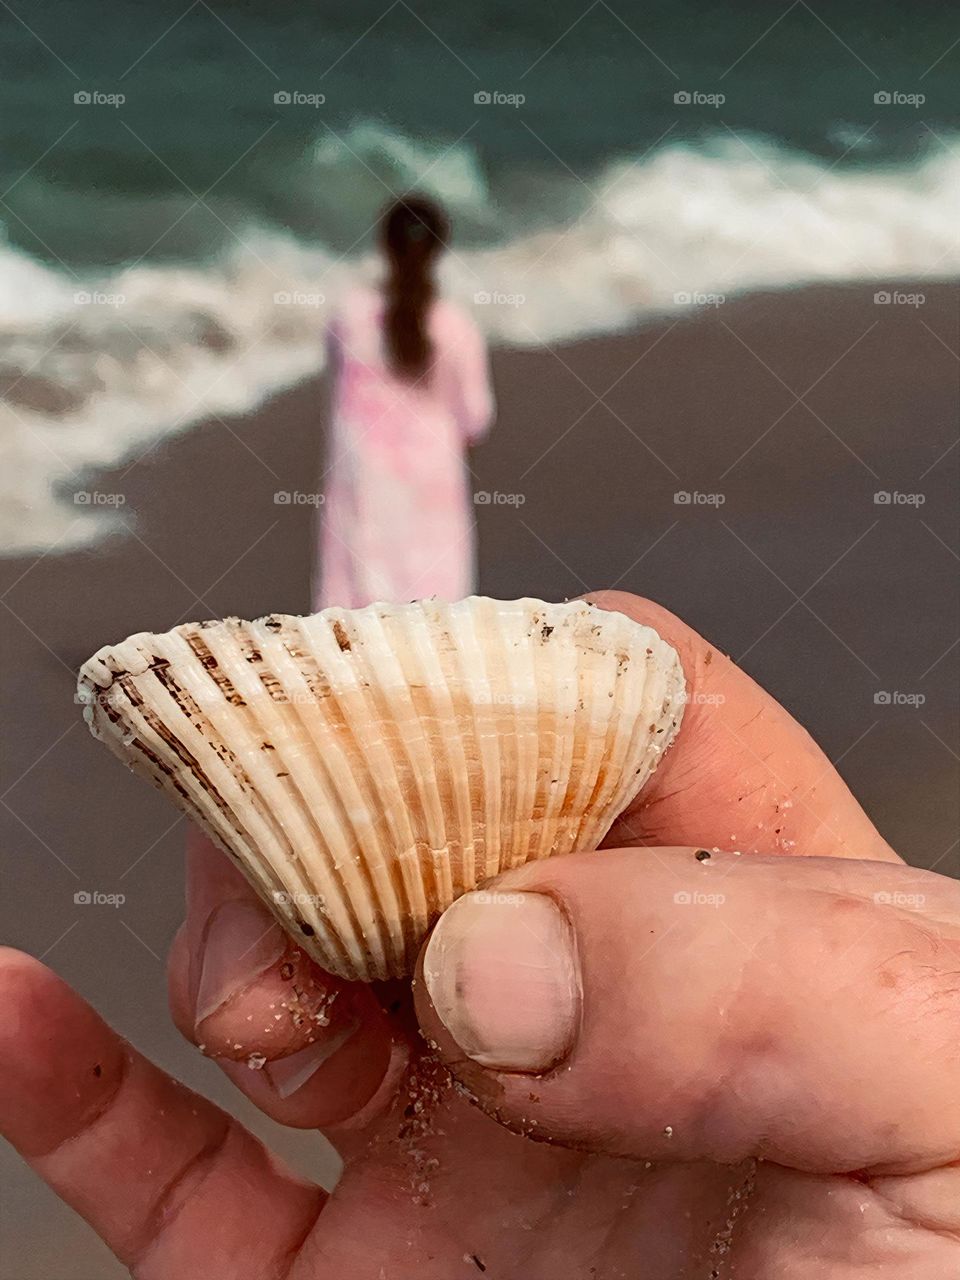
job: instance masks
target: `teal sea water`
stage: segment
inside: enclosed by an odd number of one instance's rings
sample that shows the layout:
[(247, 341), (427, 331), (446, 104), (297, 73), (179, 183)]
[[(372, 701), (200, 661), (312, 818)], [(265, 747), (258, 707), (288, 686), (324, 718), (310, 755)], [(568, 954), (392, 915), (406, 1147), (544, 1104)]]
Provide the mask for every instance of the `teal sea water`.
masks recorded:
[[(422, 180), (455, 205), (462, 243), (489, 243), (580, 215), (605, 167), (623, 160), (644, 164), (663, 147), (712, 154), (734, 139), (810, 156), (842, 173), (916, 164), (960, 131), (960, 52), (955, 12), (947, 5), (832, 3), (828, 6), (712, 5), (690, 1), (618, 6), (574, 0), (524, 6), (503, 3), (407, 5), (406, 0), (353, 0), (314, 6), (286, 0), (199, 3), (41, 0), (22, 13), (30, 29), (6, 15), (0, 101), (0, 181), (9, 192), (9, 241), (46, 261), (58, 257), (72, 266), (118, 265), (144, 254), (150, 261), (198, 260), (230, 245), (229, 233), (213, 216), (173, 219), (213, 185), (208, 204), (228, 223), (275, 229), (339, 253), (351, 249), (392, 186), (401, 190), (437, 161)], [(120, 107), (74, 104), (75, 93), (125, 97)]]

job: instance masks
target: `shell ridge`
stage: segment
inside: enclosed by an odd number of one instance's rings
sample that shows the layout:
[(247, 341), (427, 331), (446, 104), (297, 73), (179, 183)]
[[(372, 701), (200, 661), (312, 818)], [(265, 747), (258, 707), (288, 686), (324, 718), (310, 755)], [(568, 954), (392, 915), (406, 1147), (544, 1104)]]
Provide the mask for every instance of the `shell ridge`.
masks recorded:
[[(414, 676), (414, 708), (419, 720), (419, 732), (412, 744), (411, 758), (417, 771), (417, 786), (423, 821), (423, 842), (418, 852), (429, 870), (431, 891), (427, 898), (428, 919), (432, 921), (445, 908), (452, 886), (447, 855), (448, 840), (446, 819), (440, 801), (443, 775), (439, 768), (443, 757), (441, 752), (422, 751), (428, 739), (423, 718), (416, 711), (417, 701), (421, 702), (437, 728), (444, 720), (436, 697), (435, 682), (431, 681), (424, 666), (424, 657), (432, 651), (436, 656), (436, 647), (430, 636), (430, 622), (436, 627), (442, 610), (448, 608), (434, 601), (426, 602), (413, 628), (417, 643), (410, 646), (410, 666), (404, 668), (405, 674)], [(440, 671), (439, 656), (434, 657)]]
[(525, 620), (518, 610), (517, 623), (518, 655), (523, 659), (510, 666), (515, 730), (518, 747), (518, 785), (516, 791), (515, 835), (510, 866), (519, 866), (534, 857), (542, 836), (542, 829), (530, 820), (535, 807), (541, 772), (541, 756), (540, 719), (544, 709), (541, 705), (539, 686), (536, 677), (536, 658), (539, 652), (538, 642), (542, 637), (542, 619), (545, 609), (538, 609)]
[[(415, 837), (403, 799), (403, 789), (381, 729), (376, 749), (369, 739), (358, 736), (356, 726), (338, 698), (344, 738), (350, 747), (344, 761), (364, 794), (366, 806), (373, 819), (371, 830), (379, 855), (375, 866), (369, 869), (370, 891), (373, 900), (381, 904), (380, 919), (376, 922), (385, 956), (383, 977), (396, 976), (398, 962), (406, 955), (407, 943), (403, 927), (404, 905), (410, 912), (413, 904), (407, 900), (405, 881), (399, 867), (383, 854), (383, 835), (387, 834), (401, 848), (415, 844)], [(372, 725), (387, 723), (386, 709), (380, 702), (375, 669), (370, 656), (388, 642), (378, 615), (371, 607), (355, 614), (350, 653), (354, 666), (356, 696), (367, 709), (366, 716), (356, 717), (356, 723)], [(342, 610), (329, 610), (343, 626), (349, 620)], [(358, 831), (358, 848), (370, 843), (362, 840)]]
[[(603, 758), (614, 760), (621, 759), (630, 765), (608, 787), (608, 794), (602, 820), (595, 819), (587, 838), (598, 845), (602, 842), (616, 818), (626, 806), (625, 792), (632, 789), (644, 774), (647, 762), (644, 755), (636, 767), (633, 763), (636, 757), (634, 746), (641, 747), (648, 737), (648, 729), (640, 727), (643, 716), (634, 715), (631, 724), (627, 725), (622, 710), (625, 703), (634, 700), (643, 708), (649, 681), (650, 660), (646, 655), (642, 670), (639, 669), (629, 641), (629, 635), (625, 632), (623, 638), (616, 636), (616, 667), (613, 677), (613, 713), (609, 725)], [(642, 628), (640, 639), (646, 641), (646, 629)]]
[[(183, 784), (176, 769), (144, 740), (145, 731), (153, 732), (147, 720), (125, 694), (125, 712), (129, 724), (136, 727), (127, 732), (123, 728), (118, 712), (111, 713), (104, 704), (95, 701), (89, 705), (91, 728), (98, 739), (106, 744), (114, 755), (152, 783), (155, 787), (173, 798), (206, 826), (206, 821), (199, 818), (201, 811), (192, 795)], [(115, 685), (110, 684), (93, 686), (101, 693), (114, 687), (123, 692), (122, 682), (117, 681)], [(222, 816), (229, 812), (221, 801), (216, 810)], [(161, 752), (164, 746), (162, 739), (155, 744)], [(133, 756), (128, 755), (124, 747), (135, 752)], [(101, 717), (107, 720), (109, 727), (104, 726)]]
[[(576, 815), (585, 783), (589, 740), (592, 734), (592, 711), (588, 714), (586, 708), (592, 704), (590, 699), (592, 675), (592, 668), (587, 661), (578, 663), (571, 652), (571, 661), (577, 697), (570, 770), (562, 806), (562, 820), (556, 836), (564, 842), (557, 852), (567, 852), (575, 841), (575, 833), (579, 820)], [(592, 627), (592, 619), (579, 619), (575, 623), (575, 636), (582, 639), (586, 631)], [(591, 651), (584, 641), (584, 651), (589, 656)]]
[[(329, 627), (310, 628), (310, 619), (295, 619), (275, 636), (284, 655), (283, 666), (289, 681), (300, 680), (306, 690), (302, 712), (298, 704), (296, 712), (303, 734), (303, 744), (313, 764), (308, 776), (317, 780), (320, 791), (315, 802), (318, 844), (330, 842), (328, 831), (337, 837), (335, 850), (331, 844), (323, 882), (329, 893), (333, 886), (356, 925), (356, 944), (359, 956), (368, 952), (385, 977), (393, 942), (379, 927), (388, 906), (381, 900), (374, 873), (361, 852), (370, 845), (370, 835), (358, 826), (357, 815), (365, 812), (371, 832), (381, 823), (369, 772), (363, 768), (364, 753), (353, 732), (346, 702), (362, 693), (362, 681), (338, 643), (334, 651)], [(336, 665), (349, 666), (349, 679), (329, 680), (324, 674)], [(298, 643), (292, 648), (294, 632)], [(309, 673), (302, 669), (309, 662)]]
[(423, 821), (422, 835), (423, 843), (418, 850), (424, 881), (428, 922), (432, 922), (444, 909), (448, 867), (443, 866), (446, 839), (446, 823), (441, 802), (443, 749), (431, 752), (428, 747), (433, 727), (433, 737), (445, 741), (445, 735), (438, 732), (442, 720), (437, 703), (435, 684), (426, 666), (434, 648), (431, 633), (429, 609), (435, 624), (437, 616), (435, 601), (423, 603), (410, 625), (411, 644), (403, 646), (407, 661), (403, 668), (411, 688), (411, 699), (416, 727), (411, 737), (412, 758)]
[(463, 853), (464, 863), (462, 871), (465, 891), (474, 889), (494, 872), (491, 868), (491, 852), (495, 842), (494, 831), (499, 828), (499, 787), (485, 786), (486, 778), (499, 778), (499, 746), (497, 734), (490, 731), (493, 697), (486, 656), (477, 636), (477, 616), (465, 607), (464, 601), (458, 608), (461, 643), (458, 655), (464, 688), (470, 710), (474, 754), (472, 779), (468, 779), (468, 791), (480, 801), (471, 805), (469, 840), (464, 841)]
[(334, 868), (330, 878), (338, 893), (351, 901), (351, 910), (361, 922), (357, 942), (381, 979), (395, 975), (401, 923), (396, 884), (383, 853), (385, 838), (395, 839), (395, 819), (401, 808), (382, 784), (389, 755), (378, 735), (376, 742), (358, 732), (361, 725), (382, 723), (382, 715), (371, 715), (371, 675), (367, 660), (367, 646), (359, 620), (354, 624), (340, 611), (328, 610), (324, 619), (305, 619), (300, 627), (310, 651), (310, 660), (331, 675), (323, 722), (327, 739), (319, 753), (330, 768), (334, 792), (347, 791), (352, 802), (337, 809), (348, 843), (347, 858), (353, 872), (344, 875), (342, 862)]
[(498, 647), (491, 644), (489, 674), (491, 698), (491, 726), (498, 738), (500, 771), (495, 784), (499, 792), (499, 813), (498, 838), (492, 868), (488, 862), (489, 875), (496, 875), (510, 865), (509, 853), (505, 858), (505, 835), (509, 832), (512, 839), (516, 818), (516, 773), (519, 761), (515, 734), (501, 732), (501, 719), (511, 719), (509, 705), (503, 701), (504, 691), (511, 684), (505, 673), (506, 655), (515, 642), (509, 628), (510, 611), (505, 610), (501, 613), (493, 611), (493, 621), (499, 641)]
[(625, 809), (642, 784), (647, 764), (645, 755), (641, 754), (640, 762), (634, 767), (633, 763), (648, 737), (648, 730), (641, 726), (641, 717), (635, 715), (629, 721), (622, 709), (632, 701), (641, 702), (648, 682), (651, 659), (645, 656), (642, 666), (625, 640), (623, 650), (618, 656), (616, 715), (608, 751), (610, 759), (622, 759), (630, 764), (630, 768), (623, 770), (612, 791), (605, 823), (593, 833), (598, 844), (605, 838), (616, 819)]
[(643, 671), (643, 693), (642, 714), (634, 718), (627, 759), (639, 758), (639, 765), (633, 773), (625, 772), (617, 799), (617, 811), (613, 816), (610, 824), (629, 807), (656, 768), (665, 748), (675, 735), (682, 717), (682, 694), (686, 688), (679, 662), (664, 671), (673, 650), (650, 628), (645, 628), (645, 646), (647, 650)]
[[(422, 678), (415, 661), (415, 647), (421, 643), (425, 624), (424, 608), (415, 604), (407, 608), (406, 627), (397, 626), (398, 618), (390, 618), (391, 626), (383, 628), (400, 677), (396, 689), (389, 687), (403, 713), (397, 719), (398, 745), (403, 757), (404, 783), (402, 793), (407, 800), (413, 831), (413, 844), (406, 852), (403, 873), (408, 898), (415, 913), (412, 920), (412, 933), (425, 933), (436, 913), (436, 882), (432, 855), (443, 836), (443, 816), (436, 801), (438, 789), (434, 764), (426, 747), (426, 733), (419, 707), (422, 691)], [(428, 867), (430, 871), (429, 881), (423, 874)]]
[[(205, 715), (193, 692), (170, 672), (171, 664), (165, 667), (156, 666), (149, 673), (160, 686), (172, 704), (180, 710), (194, 727), (200, 742), (205, 744), (207, 740), (200, 727)], [(195, 759), (185, 776), (178, 768), (177, 779), (181, 785), (190, 780), (196, 780), (204, 794), (208, 796), (227, 829), (239, 830), (234, 814), (215, 786), (203, 787), (202, 779), (207, 773)], [(238, 787), (253, 786), (232, 749), (224, 743), (217, 754), (225, 771), (232, 774)], [(152, 732), (160, 734), (152, 716), (147, 716), (131, 704), (127, 717), (140, 719), (143, 724), (150, 726)], [(211, 817), (203, 817), (201, 827), (210, 834), (218, 828)], [(245, 842), (252, 853), (256, 847), (248, 830)], [(120, 675), (114, 686), (123, 690), (125, 677)], [(149, 750), (146, 744), (139, 744), (135, 741), (129, 745)], [(177, 786), (177, 793), (185, 797), (185, 793)], [(195, 813), (201, 812), (193, 801)], [(165, 735), (159, 735), (162, 741), (166, 741)]]
[[(324, 821), (331, 813), (347, 817), (347, 801), (333, 781), (330, 763), (318, 747), (314, 733), (323, 716), (319, 697), (290, 656), (283, 632), (258, 634), (248, 629), (237, 636), (241, 650), (256, 641), (257, 660), (249, 663), (259, 679), (266, 695), (251, 698), (250, 711), (260, 731), (263, 768), (272, 768), (279, 782), (302, 815), (308, 839), (301, 845), (293, 841), (292, 865), (298, 869), (301, 888), (295, 889), (290, 914), (297, 925), (302, 920), (314, 929), (314, 939), (305, 934), (299, 941), (322, 965), (341, 964), (351, 948), (330, 929), (330, 897), (316, 891), (319, 879), (325, 884), (337, 874), (336, 868), (354, 856), (343, 838), (343, 822)], [(348, 896), (340, 903), (352, 930), (354, 957), (362, 953), (363, 922)], [(275, 684), (284, 691), (284, 701), (278, 701), (273, 691)]]
[(490, 691), (485, 682), (485, 667), (481, 645), (477, 641), (474, 612), (462, 603), (448, 606), (451, 636), (456, 640), (441, 655), (448, 685), (456, 690), (452, 713), (458, 747), (453, 777), (457, 780), (456, 801), (459, 828), (457, 878), (453, 891), (454, 897), (474, 889), (486, 877), (479, 873), (478, 857), (483, 859), (485, 872), (486, 824), (485, 806), (478, 804), (478, 800), (486, 796), (483, 735), (484, 719), (492, 714), (492, 700), (486, 696)]
[[(625, 752), (626, 743), (623, 736), (625, 692), (623, 686), (633, 683), (629, 646), (618, 636), (610, 658), (613, 662), (611, 712), (607, 722), (605, 739), (601, 755), (601, 770), (603, 763), (629, 759)], [(615, 808), (623, 777), (616, 769), (608, 768), (606, 777), (598, 775), (597, 786), (590, 802), (590, 810), (594, 815), (592, 822), (582, 821), (577, 838), (589, 841), (588, 847), (597, 847), (602, 841), (616, 816)], [(594, 796), (603, 803), (594, 810)]]
[(484, 822), (478, 820), (478, 811), (474, 798), (485, 794), (481, 735), (482, 715), (477, 681), (471, 676), (471, 664), (474, 668), (483, 665), (471, 612), (459, 605), (449, 606), (452, 633), (458, 640), (445, 655), (448, 685), (455, 685), (458, 692), (459, 711), (454, 706), (454, 717), (458, 726), (460, 784), (457, 789), (457, 807), (460, 832), (459, 845), (459, 893), (471, 891), (478, 885), (477, 864), (478, 852), (485, 844)]
[[(561, 641), (564, 617), (552, 611), (542, 633), (545, 651), (550, 655), (549, 667), (544, 669), (554, 689), (552, 715), (553, 752), (544, 772), (544, 796), (543, 827), (545, 831), (559, 831), (563, 796), (559, 781), (566, 776), (569, 768), (570, 743), (566, 725), (572, 720), (571, 704), (575, 699), (571, 686), (572, 677), (570, 658), (572, 647), (566, 647)], [(542, 859), (551, 855), (553, 842), (541, 838), (535, 856)]]
[[(156, 770), (161, 770), (161, 789), (171, 790), (183, 800), (187, 800), (201, 817), (200, 826), (210, 831), (211, 821), (201, 802), (204, 797), (211, 803), (227, 826), (233, 825), (234, 808), (220, 792), (252, 786), (242, 769), (239, 776), (233, 774), (228, 764), (218, 757), (203, 768), (199, 764), (199, 756), (208, 743), (201, 729), (192, 724), (168, 689), (157, 682), (148, 662), (143, 662), (137, 676), (115, 672), (105, 696), (110, 697), (110, 690), (119, 689), (124, 696), (127, 721), (134, 727), (135, 739), (131, 744), (142, 754), (148, 753), (152, 764), (151, 774), (156, 779)], [(174, 721), (183, 720), (178, 736), (195, 763), (184, 772), (182, 757), (171, 751), (168, 738), (159, 732), (159, 725), (165, 722), (152, 706), (148, 715), (139, 709), (149, 700), (144, 696), (150, 686), (156, 686), (156, 691)], [(115, 753), (126, 759), (122, 736), (117, 736), (117, 727), (114, 723), (110, 741)], [(254, 859), (263, 837), (258, 838), (253, 829), (246, 829), (247, 844)], [(155, 656), (170, 660), (161, 638), (154, 651)], [(175, 651), (180, 635), (170, 635), (168, 643)], [(139, 707), (133, 700), (127, 679), (135, 689)], [(217, 783), (217, 775), (222, 772), (226, 781)], [(213, 786), (204, 786), (205, 777)]]
[(593, 698), (593, 711), (589, 746), (588, 767), (583, 770), (583, 785), (576, 799), (575, 812), (578, 816), (573, 837), (574, 844), (583, 847), (593, 844), (597, 822), (597, 810), (603, 798), (609, 770), (605, 770), (604, 763), (608, 758), (612, 722), (616, 717), (617, 646), (615, 642), (596, 656), (594, 679), (603, 691), (604, 698)]
[[(325, 852), (329, 846), (301, 787), (291, 780), (298, 766), (284, 771), (288, 776), (278, 778), (272, 757), (277, 754), (276, 741), (282, 741), (292, 713), (290, 702), (278, 703), (274, 696), (272, 676), (262, 658), (251, 663), (244, 654), (241, 638), (244, 627), (207, 629), (207, 651), (218, 662), (221, 676), (233, 689), (239, 702), (227, 699), (232, 710), (224, 726), (216, 726), (221, 741), (231, 732), (243, 735), (244, 774), (249, 780), (249, 801), (274, 828), (281, 856), (271, 870), (279, 879), (279, 888), (270, 893), (274, 914), (286, 920), (297, 920), (297, 910), (314, 900), (314, 880), (301, 852), (318, 845)], [(359, 929), (348, 910), (338, 921), (335, 911), (329, 921), (314, 911), (309, 922), (341, 963), (350, 954), (349, 937)], [(220, 711), (221, 705), (215, 697), (209, 703)], [(274, 745), (271, 751), (262, 750), (265, 741)], [(298, 940), (305, 946), (306, 940), (298, 929)]]
[[(465, 842), (471, 838), (471, 807), (463, 786), (467, 771), (467, 755), (464, 745), (464, 716), (459, 709), (464, 700), (464, 690), (457, 659), (460, 647), (458, 637), (459, 623), (454, 606), (436, 606), (434, 636), (427, 627), (425, 638), (429, 645), (425, 652), (429, 663), (424, 669), (425, 682), (430, 694), (435, 720), (434, 735), (439, 739), (440, 747), (436, 754), (438, 784), (440, 791), (443, 827), (441, 848), (430, 852), (435, 866), (438, 909), (445, 910), (464, 890)], [(448, 797), (449, 805), (443, 805), (443, 797)], [(446, 808), (454, 810), (448, 816)]]
[[(368, 723), (390, 726), (390, 742), (381, 740), (377, 769), (370, 771), (378, 786), (384, 776), (390, 780), (391, 802), (388, 808), (392, 822), (400, 827), (395, 856), (392, 860), (384, 858), (384, 874), (389, 876), (398, 900), (406, 909), (406, 920), (399, 918), (399, 938), (395, 945), (396, 965), (400, 966), (409, 952), (413, 935), (422, 936), (430, 922), (430, 907), (419, 872), (425, 846), (426, 819), (421, 801), (417, 768), (402, 724), (417, 718), (392, 633), (385, 625), (382, 610), (371, 607), (357, 614), (368, 678), (363, 692), (366, 702), (375, 710)], [(403, 716), (391, 715), (391, 697), (403, 702)], [(377, 667), (370, 664), (374, 653), (380, 655)], [(414, 606), (406, 606), (407, 620)]]

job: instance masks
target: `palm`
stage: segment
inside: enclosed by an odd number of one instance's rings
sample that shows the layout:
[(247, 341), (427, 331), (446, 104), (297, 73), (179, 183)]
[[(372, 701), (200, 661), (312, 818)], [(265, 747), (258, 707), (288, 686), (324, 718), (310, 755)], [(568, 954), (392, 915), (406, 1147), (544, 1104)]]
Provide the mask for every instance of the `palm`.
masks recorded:
[[(383, 1119), (367, 1150), (350, 1162), (327, 1208), (317, 1274), (341, 1274), (345, 1280), (375, 1280), (378, 1258), (396, 1280), (488, 1274), (501, 1280), (596, 1280), (650, 1275), (677, 1276), (676, 1260), (691, 1256), (688, 1208), (698, 1223), (696, 1250), (706, 1260), (729, 1215), (726, 1200), (744, 1178), (744, 1170), (719, 1170), (713, 1166), (654, 1166), (645, 1161), (596, 1156), (526, 1139), (501, 1127), (463, 1096), (428, 1052), (415, 1061), (399, 1092), (396, 1105)], [(352, 1220), (368, 1223), (363, 1232), (371, 1244), (371, 1257), (357, 1257)], [(688, 1237), (686, 1246), (677, 1231), (662, 1232), (667, 1208)], [(530, 1090), (530, 1130), (536, 1133), (536, 1080)]]
[[(367, 1150), (350, 1162), (318, 1225), (319, 1249), (290, 1274), (292, 1280), (337, 1274), (345, 1280), (428, 1280), (485, 1274), (498, 1280), (612, 1280), (642, 1276), (646, 1280), (724, 1280), (728, 1276), (765, 1280), (792, 1274), (790, 1264), (808, 1256), (810, 1238), (822, 1239), (829, 1255), (845, 1258), (852, 1269), (871, 1260), (870, 1229), (898, 1227), (902, 1235), (890, 1258), (890, 1277), (944, 1277), (959, 1263), (960, 1244), (934, 1229), (936, 1200), (948, 1190), (935, 1180), (949, 1176), (954, 1197), (960, 1190), (960, 1171), (892, 1180), (806, 1174), (750, 1159), (736, 1165), (662, 1163), (591, 1155), (536, 1142), (510, 1132), (480, 1111), (452, 1085), (447, 1074), (428, 1053), (409, 1071), (393, 1108), (380, 1122)], [(891, 1191), (884, 1183), (894, 1184), (893, 1201), (913, 1208), (902, 1216), (891, 1208)], [(530, 1123), (535, 1133), (536, 1081), (531, 1088)]]

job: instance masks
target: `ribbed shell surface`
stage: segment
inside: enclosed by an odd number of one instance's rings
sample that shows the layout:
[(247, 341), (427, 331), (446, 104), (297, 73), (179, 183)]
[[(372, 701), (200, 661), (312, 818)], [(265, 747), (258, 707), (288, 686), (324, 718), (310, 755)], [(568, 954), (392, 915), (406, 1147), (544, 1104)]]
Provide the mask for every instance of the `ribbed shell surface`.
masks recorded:
[(332, 608), (311, 617), (273, 615), (251, 623), (235, 619), (180, 626), (165, 634), (140, 634), (98, 652), (80, 671), (79, 696), (92, 731), (133, 768), (152, 779), (235, 860), (284, 925), (324, 968), (347, 977), (367, 980), (408, 974), (428, 927), (453, 900), (506, 868), (570, 851), (596, 849), (615, 818), (639, 791), (675, 735), (683, 712), (684, 678), (677, 654), (652, 629), (581, 602), (502, 601), (473, 597), (454, 604), (373, 605), (354, 611)]

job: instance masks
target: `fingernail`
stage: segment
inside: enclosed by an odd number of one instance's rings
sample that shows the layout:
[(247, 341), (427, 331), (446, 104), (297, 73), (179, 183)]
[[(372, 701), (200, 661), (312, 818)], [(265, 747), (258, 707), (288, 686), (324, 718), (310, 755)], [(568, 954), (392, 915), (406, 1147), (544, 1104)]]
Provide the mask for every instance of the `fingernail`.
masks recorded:
[(286, 1099), (306, 1085), (320, 1067), (332, 1057), (358, 1029), (360, 1022), (352, 1021), (328, 1038), (311, 1045), (284, 1058), (275, 1060), (266, 1067), (265, 1073), (280, 1098)]
[(286, 948), (285, 935), (270, 914), (255, 902), (231, 900), (220, 905), (212, 914), (205, 928), (200, 976), (195, 1007), (195, 1022), (201, 1023), (254, 981), (280, 959)]
[(581, 988), (575, 937), (568, 920), (552, 899), (538, 893), (501, 893), (481, 890), (461, 897), (441, 917), (424, 955), (424, 979), (431, 1001), (445, 1027), (466, 1055), (484, 1066), (507, 1071), (535, 1073), (549, 1069), (568, 1055), (576, 1038), (580, 1018)]

